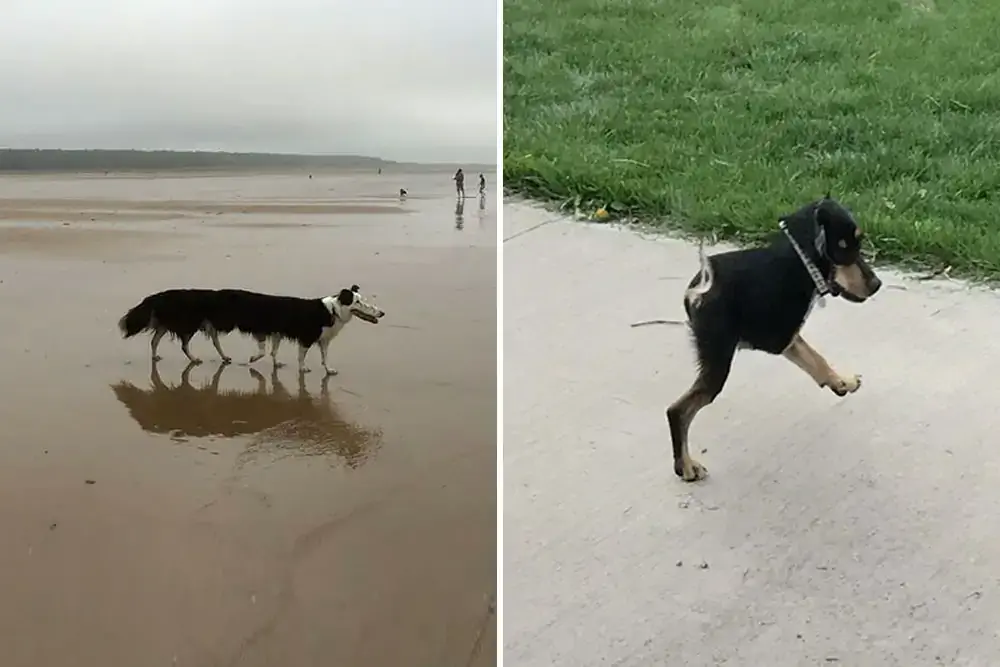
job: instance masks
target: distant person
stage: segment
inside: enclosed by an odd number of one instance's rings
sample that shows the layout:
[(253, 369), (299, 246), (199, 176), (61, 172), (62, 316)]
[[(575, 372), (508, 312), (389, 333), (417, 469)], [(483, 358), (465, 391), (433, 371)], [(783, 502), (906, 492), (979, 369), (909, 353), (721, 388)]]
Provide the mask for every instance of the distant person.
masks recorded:
[(456, 188), (457, 196), (463, 198), (465, 197), (464, 188), (464, 175), (463, 171), (460, 167), (455, 174), (453, 178), (456, 184)]
[(380, 168), (378, 168), (378, 175), (381, 175), (382, 171), (382, 169)]
[(407, 196), (407, 190), (403, 188), (400, 188), (399, 192), (399, 196), (401, 200), (404, 200)]
[(484, 195), (486, 191), (486, 180), (482, 172), (479, 176), (479, 194)]

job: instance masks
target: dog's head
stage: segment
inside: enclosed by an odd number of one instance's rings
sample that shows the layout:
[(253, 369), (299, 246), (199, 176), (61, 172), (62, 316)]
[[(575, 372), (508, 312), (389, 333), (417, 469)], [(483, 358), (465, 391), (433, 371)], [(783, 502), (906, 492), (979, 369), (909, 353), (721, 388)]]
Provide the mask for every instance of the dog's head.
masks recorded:
[(782, 219), (788, 225), (788, 229), (806, 254), (812, 257), (828, 283), (832, 294), (856, 303), (865, 301), (879, 290), (882, 283), (865, 260), (861, 251), (863, 233), (850, 212), (828, 194), (825, 198), (817, 201)]
[(850, 212), (838, 202), (828, 196), (817, 203), (815, 207), (816, 237), (816, 248), (829, 263), (831, 269), (829, 277), (835, 292), (849, 301), (860, 303), (872, 296), (880, 289), (882, 283), (863, 257), (861, 245), (863, 233)]
[(342, 289), (336, 298), (341, 316), (345, 322), (350, 320), (353, 315), (365, 321), (376, 325), (386, 313), (373, 304), (362, 297), (359, 286), (355, 284), (348, 289)]

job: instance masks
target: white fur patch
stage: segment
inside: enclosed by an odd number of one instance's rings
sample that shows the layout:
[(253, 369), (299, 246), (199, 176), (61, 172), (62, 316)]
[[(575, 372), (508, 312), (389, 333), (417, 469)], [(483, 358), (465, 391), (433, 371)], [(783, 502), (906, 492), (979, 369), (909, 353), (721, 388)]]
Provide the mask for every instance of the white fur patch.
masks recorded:
[(346, 323), (351, 319), (352, 315), (349, 308), (343, 308), (336, 296), (328, 296), (321, 299), (322, 302), (335, 318), (333, 325), (329, 327), (324, 327), (321, 334), (320, 341), (327, 344), (340, 333)]
[(711, 290), (714, 283), (714, 273), (710, 262), (704, 251), (703, 243), (699, 243), (699, 254), (700, 268), (699, 279), (697, 283), (686, 291), (685, 298), (692, 308), (698, 308), (701, 304), (703, 297)]

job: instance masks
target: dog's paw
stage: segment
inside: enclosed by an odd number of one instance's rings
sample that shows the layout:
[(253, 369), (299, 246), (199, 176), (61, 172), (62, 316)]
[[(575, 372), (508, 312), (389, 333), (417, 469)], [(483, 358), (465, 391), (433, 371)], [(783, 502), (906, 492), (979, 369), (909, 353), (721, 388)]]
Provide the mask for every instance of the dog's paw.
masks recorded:
[(674, 465), (675, 474), (686, 482), (695, 482), (706, 478), (708, 473), (706, 468), (695, 460), (689, 458), (685, 460), (675, 460)]
[(286, 364), (282, 362), (275, 360), (273, 363), (274, 368), (278, 369), (283, 368)]
[(223, 365), (227, 365), (232, 363), (232, 359), (229, 357), (222, 357), (221, 360), (221, 364)]
[(152, 362), (157, 362), (162, 361), (163, 357), (159, 355), (153, 355), (151, 358)]
[(838, 375), (828, 385), (835, 394), (841, 397), (846, 396), (847, 394), (856, 392), (861, 387), (861, 377), (857, 375), (843, 376)]
[(339, 371), (337, 369), (333, 368), (325, 368), (326, 376), (329, 376), (327, 377), (338, 375)]
[(265, 355), (261, 354), (257, 354), (259, 355), (254, 355), (250, 357), (247, 363), (252, 364), (260, 360)]
[(303, 374), (311, 372), (311, 369), (307, 367), (300, 367), (299, 370), (299, 374)]
[(190, 363), (194, 365), (199, 365), (203, 363), (203, 362), (204, 361), (199, 358), (191, 358)]

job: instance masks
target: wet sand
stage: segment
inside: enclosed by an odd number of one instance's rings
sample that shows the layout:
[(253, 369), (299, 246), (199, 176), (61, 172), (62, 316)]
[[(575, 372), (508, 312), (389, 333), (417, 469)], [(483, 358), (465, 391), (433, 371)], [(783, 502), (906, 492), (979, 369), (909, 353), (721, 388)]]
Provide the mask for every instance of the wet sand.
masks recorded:
[[(496, 582), (496, 220), (494, 203), (468, 199), (458, 212), (447, 175), (286, 175), (117, 178), (33, 176), (0, 177), (0, 311), (7, 317), (1, 335), (0, 532), (0, 627), (5, 667), (63, 665), (321, 666), (495, 665), (496, 623), (489, 609)], [(190, 367), (176, 343), (164, 340), (156, 368), (150, 363), (148, 337), (122, 341), (115, 325), (124, 311), (153, 291), (175, 286), (234, 287), (307, 296), (322, 296), (357, 282), (388, 314), (379, 326), (354, 321), (329, 348), (339, 376), (323, 379), (316, 349), (308, 359), (314, 372), (298, 377), (294, 345), (285, 345), (278, 356), (289, 365), (274, 372), (267, 359), (242, 366), (257, 345), (234, 334), (222, 342), (236, 363), (223, 369), (209, 340), (196, 336), (191, 350), (206, 363)], [(404, 203), (395, 196), (401, 186), (411, 193)]]

